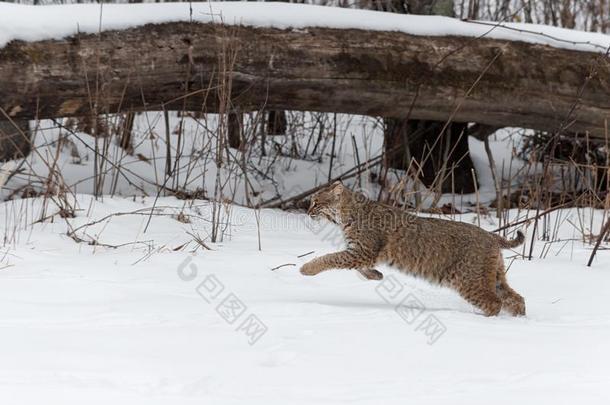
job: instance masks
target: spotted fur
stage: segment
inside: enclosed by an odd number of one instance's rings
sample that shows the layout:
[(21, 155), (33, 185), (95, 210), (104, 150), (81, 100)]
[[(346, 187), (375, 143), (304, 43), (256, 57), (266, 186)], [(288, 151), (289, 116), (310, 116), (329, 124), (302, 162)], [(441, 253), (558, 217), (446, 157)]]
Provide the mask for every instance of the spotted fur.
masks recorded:
[(364, 195), (347, 190), (339, 181), (313, 196), (308, 213), (313, 218), (322, 217), (337, 224), (342, 228), (347, 244), (346, 250), (316, 258), (303, 265), (300, 271), (304, 275), (312, 276), (329, 269), (356, 269), (368, 279), (379, 280), (383, 278), (382, 274), (373, 267), (384, 262), (406, 273), (421, 277), (433, 283), (453, 288), (466, 300), (481, 309), (486, 316), (497, 315), (503, 308), (514, 316), (525, 315), (525, 301), (507, 283), (501, 249), (513, 248), (523, 243), (524, 237), (520, 231), (516, 239), (509, 240), (470, 224), (434, 218), (423, 218), (405, 212), (397, 208), (369, 200)]

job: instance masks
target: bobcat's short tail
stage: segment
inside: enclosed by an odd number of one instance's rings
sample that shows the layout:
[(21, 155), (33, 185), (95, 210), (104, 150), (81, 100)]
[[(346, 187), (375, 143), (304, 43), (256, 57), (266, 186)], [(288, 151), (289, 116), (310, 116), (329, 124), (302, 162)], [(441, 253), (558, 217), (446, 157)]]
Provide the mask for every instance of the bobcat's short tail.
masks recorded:
[(514, 248), (520, 245), (524, 242), (525, 238), (524, 234), (520, 231), (517, 231), (517, 237), (514, 239), (509, 240), (499, 235), (495, 234), (494, 235), (497, 239), (501, 248), (504, 249), (509, 249)]

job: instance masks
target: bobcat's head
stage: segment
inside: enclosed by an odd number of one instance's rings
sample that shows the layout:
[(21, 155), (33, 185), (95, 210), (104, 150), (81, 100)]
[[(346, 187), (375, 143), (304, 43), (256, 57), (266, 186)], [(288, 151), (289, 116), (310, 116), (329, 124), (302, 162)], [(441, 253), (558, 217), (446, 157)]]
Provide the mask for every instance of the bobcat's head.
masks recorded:
[(332, 222), (337, 224), (341, 222), (340, 213), (340, 208), (342, 195), (346, 190), (341, 182), (337, 181), (331, 185), (319, 191), (312, 196), (311, 202), (308, 211), (308, 215), (315, 219), (322, 217), (327, 219)]

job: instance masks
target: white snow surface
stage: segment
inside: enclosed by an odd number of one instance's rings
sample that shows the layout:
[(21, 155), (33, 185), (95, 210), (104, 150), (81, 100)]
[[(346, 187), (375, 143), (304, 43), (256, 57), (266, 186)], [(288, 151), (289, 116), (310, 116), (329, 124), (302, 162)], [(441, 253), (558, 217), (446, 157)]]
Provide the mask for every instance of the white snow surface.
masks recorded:
[[(330, 271), (315, 277), (303, 277), (297, 270), (306, 260), (341, 249), (344, 243), (335, 226), (311, 221), (305, 214), (268, 210), (255, 211), (231, 205), (221, 207), (224, 237), (219, 243), (210, 243), (212, 208), (210, 201), (183, 201), (170, 197), (153, 198), (158, 189), (149, 183), (163, 178), (166, 145), (160, 113), (139, 114), (134, 125), (134, 155), (125, 154), (115, 141), (108, 145), (108, 159), (123, 166), (123, 175), (108, 171), (102, 191), (116, 194), (96, 200), (88, 194), (76, 195), (76, 218), (61, 218), (56, 205), (41, 198), (15, 199), (0, 205), (0, 404), (54, 405), (89, 404), (266, 404), (479, 404), (498, 403), (607, 404), (610, 399), (610, 350), (607, 344), (610, 337), (610, 251), (604, 242), (592, 268), (584, 267), (593, 247), (582, 241), (600, 233), (604, 213), (587, 208), (555, 211), (539, 224), (539, 233), (548, 233), (552, 242), (536, 239), (531, 262), (516, 254), (529, 252), (533, 223), (522, 226), (528, 242), (514, 252), (504, 251), (510, 284), (526, 298), (528, 315), (524, 319), (502, 315), (487, 319), (455, 293), (382, 266), (383, 282), (361, 280), (353, 271)], [(103, 148), (103, 141), (82, 133), (66, 134), (44, 121), (35, 133), (37, 151), (3, 189), (4, 199), (30, 182), (37, 187), (49, 177), (47, 157), (51, 156), (69, 190), (85, 193), (93, 191), (93, 145)], [(327, 180), (331, 139), (325, 135), (314, 155), (306, 133), (319, 133), (316, 127), (298, 132), (298, 143), (290, 144), (290, 137), (268, 137), (268, 156), (251, 155), (251, 164), (265, 172), (271, 162), (276, 186), (265, 177), (250, 176), (253, 189), (263, 202), (279, 194), (285, 198)], [(172, 157), (182, 151), (177, 184), (186, 190), (205, 189), (208, 196), (214, 195), (215, 156), (209, 153), (191, 160), (196, 150), (215, 150), (213, 138), (194, 121), (170, 114)], [(383, 137), (371, 118), (339, 116), (333, 176), (357, 164), (350, 140), (357, 145), (362, 161), (378, 155)], [(490, 139), (498, 171), (510, 182), (523, 163), (513, 154), (521, 136), (506, 128)], [(481, 201), (493, 199), (494, 185), (482, 142), (470, 138), (470, 149), (477, 174)], [(230, 325), (216, 310), (232, 292), (247, 307), (244, 313)], [(243, 178), (222, 168), (224, 196), (244, 203)], [(268, 329), (252, 347), (241, 324), (255, 314)], [(466, 214), (448, 218), (479, 224), (490, 231), (498, 226), (495, 217)], [(349, 180), (351, 185), (375, 197), (377, 190), (368, 175)], [(468, 210), (478, 197), (443, 196), (440, 200)], [(207, 287), (224, 286), (209, 303), (198, 292), (203, 281)], [(445, 332), (428, 336), (425, 321), (437, 319)], [(512, 210), (508, 222), (532, 217), (536, 212)], [(408, 303), (405, 322), (396, 311), (396, 306), (409, 296)], [(197, 249), (192, 235), (199, 235), (212, 250)], [(309, 160), (272, 153), (294, 149)], [(191, 264), (198, 270), (193, 280), (179, 278), (192, 270)], [(176, 128), (183, 127), (182, 147), (177, 146)], [(152, 204), (157, 207), (147, 230), (146, 225)], [(81, 244), (65, 235), (74, 228)], [(313, 120), (308, 114), (295, 114), (292, 119)], [(214, 117), (208, 117), (208, 126), (214, 131)], [(14, 171), (18, 161), (8, 163)]]
[[(13, 405), (136, 404), (387, 404), (608, 404), (610, 400), (610, 294), (610, 250), (601, 250), (592, 268), (584, 267), (592, 247), (581, 242), (577, 228), (584, 225), (583, 231), (598, 233), (602, 213), (586, 209), (557, 210), (548, 219), (559, 225), (556, 243), (536, 242), (533, 260), (511, 259), (516, 253), (505, 251), (509, 283), (527, 299), (527, 317), (484, 317), (455, 293), (381, 266), (385, 281), (365, 281), (351, 271), (330, 271), (311, 278), (300, 275), (297, 268), (308, 259), (342, 248), (334, 226), (311, 221), (306, 215), (270, 210), (255, 211), (231, 206), (223, 219), (229, 223), (223, 242), (207, 244), (212, 250), (198, 249), (187, 232), (207, 237), (210, 231), (211, 205), (206, 201), (185, 202), (168, 197), (156, 201), (157, 209), (146, 232), (147, 213), (155, 198), (106, 198), (96, 201), (91, 196), (77, 195), (77, 218), (62, 219), (58, 214), (37, 222), (43, 210), (43, 199), (14, 200), (0, 204), (0, 230), (4, 241), (0, 278), (0, 403)], [(77, 236), (107, 244), (139, 243), (113, 248), (77, 243), (66, 236), (66, 231), (114, 213), (129, 213), (77, 230)], [(247, 309), (231, 324), (220, 315), (223, 301), (233, 293)], [(252, 346), (240, 325), (252, 313), (265, 324), (266, 330)], [(424, 306), (408, 306), (407, 314), (421, 313), (409, 324), (395, 312), (397, 302), (410, 294)], [(432, 316), (444, 326), (444, 334), (428, 336), (420, 323)], [(404, 288), (391, 299), (386, 281), (397, 281)], [(495, 218), (483, 217), (480, 224), (490, 230), (496, 226)], [(511, 211), (511, 221), (533, 213)], [(191, 223), (179, 222), (173, 215), (183, 212)], [(455, 219), (476, 223), (474, 215), (469, 214)], [(58, 209), (51, 202), (45, 212), (53, 215)], [(270, 270), (287, 262), (296, 265)]]
[(87, 4), (36, 6), (0, 3), (0, 48), (12, 40), (22, 40), (31, 41), (49, 39), (58, 39), (79, 33), (96, 33), (100, 30), (121, 30), (146, 24), (183, 21), (210, 22), (260, 27), (272, 27), (284, 29), (305, 29), (309, 27), (322, 27), (387, 31), (395, 31), (416, 35), (482, 37), (527, 42), (583, 51), (604, 52), (610, 47), (610, 36), (597, 33), (590, 33), (535, 24), (467, 21), (438, 16), (403, 15), (373, 11), (275, 2), (183, 2), (177, 3), (123, 4)]

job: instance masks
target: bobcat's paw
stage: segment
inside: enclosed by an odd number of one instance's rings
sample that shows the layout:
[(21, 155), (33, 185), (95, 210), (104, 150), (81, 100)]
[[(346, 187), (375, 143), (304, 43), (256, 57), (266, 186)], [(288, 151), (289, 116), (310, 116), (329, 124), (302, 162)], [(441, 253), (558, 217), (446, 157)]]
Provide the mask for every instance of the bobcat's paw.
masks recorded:
[(383, 278), (383, 274), (377, 270), (373, 269), (369, 269), (367, 270), (361, 271), (361, 273), (366, 279), (371, 280), (382, 280)]
[(309, 276), (313, 276), (319, 273), (319, 269), (318, 271), (315, 266), (314, 266), (310, 263), (306, 263), (300, 268), (300, 273), (303, 275)]

